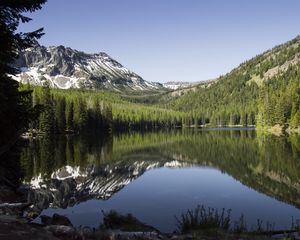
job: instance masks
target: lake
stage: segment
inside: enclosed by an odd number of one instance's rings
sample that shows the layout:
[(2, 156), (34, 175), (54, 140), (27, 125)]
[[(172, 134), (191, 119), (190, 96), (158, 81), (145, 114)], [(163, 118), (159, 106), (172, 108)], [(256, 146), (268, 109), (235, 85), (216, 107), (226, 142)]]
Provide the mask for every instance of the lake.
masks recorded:
[(55, 213), (66, 215), (74, 225), (85, 225), (97, 227), (102, 223), (102, 211), (116, 210), (120, 213), (130, 213), (146, 224), (151, 225), (164, 232), (173, 232), (176, 228), (175, 216), (179, 217), (183, 213), (200, 205), (207, 207), (231, 209), (233, 222), (239, 219), (242, 213), (246, 220), (249, 228), (257, 226), (257, 219), (263, 220), (263, 227), (268, 222), (275, 225), (274, 229), (290, 229), (293, 217), (295, 223), (300, 217), (300, 136), (279, 137), (268, 135), (261, 135), (252, 129), (213, 129), (211, 130), (182, 130), (167, 132), (143, 133), (129, 133), (110, 136), (90, 136), (46, 137), (42, 139), (28, 141), (23, 148), (21, 154), (21, 165), (23, 176), (23, 187), (29, 188), (29, 199), (35, 203), (41, 214), (48, 215)]

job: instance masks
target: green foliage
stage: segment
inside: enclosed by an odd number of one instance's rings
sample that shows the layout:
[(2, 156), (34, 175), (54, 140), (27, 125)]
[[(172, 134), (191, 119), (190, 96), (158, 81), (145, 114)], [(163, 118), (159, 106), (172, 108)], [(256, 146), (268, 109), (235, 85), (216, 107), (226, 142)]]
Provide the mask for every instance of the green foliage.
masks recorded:
[(85, 132), (101, 130), (102, 131), (108, 131), (113, 130), (117, 131), (138, 130), (168, 129), (190, 125), (194, 123), (191, 115), (183, 112), (171, 110), (124, 101), (120, 97), (109, 92), (99, 91), (69, 90), (64, 90), (50, 89), (47, 87), (34, 87), (33, 94), (33, 104), (38, 105), (42, 105), (44, 110), (39, 119), (39, 125), (34, 127), (44, 132), (50, 131), (59, 133), (63, 133), (64, 131)]
[(169, 107), (182, 111), (186, 111), (191, 113), (198, 124), (208, 124), (215, 126), (241, 125), (245, 126), (250, 125), (254, 125), (255, 121), (254, 117), (257, 111), (257, 107), (253, 99), (255, 99), (258, 92), (258, 86), (255, 84), (246, 84), (249, 79), (249, 76), (244, 76), (241, 70), (225, 76), (205, 87), (198, 87), (196, 91), (191, 91), (169, 103)]
[(292, 113), (290, 124), (291, 128), (298, 128), (300, 125), (300, 112), (298, 109), (293, 115)]
[(77, 98), (74, 103), (74, 128), (77, 129), (79, 130), (77, 131), (83, 131), (88, 128), (88, 120), (87, 107), (86, 103), (83, 99), (79, 98)]
[(48, 133), (53, 133), (55, 128), (55, 122), (54, 113), (53, 100), (51, 95), (49, 86), (41, 89), (41, 94), (39, 98), (41, 102), (38, 104), (41, 104), (43, 106), (43, 110), (39, 118), (39, 128), (41, 131), (50, 134)]
[(78, 92), (66, 91), (62, 92), (51, 89), (47, 86), (43, 87), (35, 87), (33, 90), (33, 104), (42, 106), (43, 110), (39, 118), (38, 123), (32, 127), (43, 133), (65, 133), (65, 131), (72, 132), (96, 132), (103, 131), (107, 132), (111, 127), (111, 122), (112, 120), (110, 106), (102, 101), (100, 104), (98, 96), (92, 98), (87, 94), (83, 95)]
[(265, 82), (264, 87), (260, 89), (260, 96), (258, 100), (259, 109), (258, 110), (258, 126), (273, 126), (277, 124), (284, 127), (297, 128), (299, 127), (299, 118), (297, 112), (299, 112), (300, 94), (300, 70), (299, 66), (295, 65), (287, 70), (284, 74), (273, 76), (275, 77), (270, 78)]
[(18, 90), (19, 84), (10, 77), (10, 75), (18, 73), (16, 68), (12, 67), (18, 56), (17, 54), (18, 50), (28, 47), (38, 38), (42, 35), (42, 29), (33, 32), (25, 33), (17, 33), (17, 29), (20, 22), (25, 23), (30, 21), (31, 19), (23, 15), (24, 12), (31, 12), (40, 9), (45, 0), (12, 1), (4, 0), (0, 2), (0, 130), (1, 134), (0, 141), (0, 146), (8, 143), (11, 139), (17, 135), (20, 130), (27, 126), (34, 114), (35, 110), (30, 108), (31, 105), (29, 100), (31, 92), (29, 91)]
[[(67, 116), (66, 107), (66, 101), (64, 97), (58, 97), (55, 102), (55, 115), (56, 123), (55, 128), (56, 128), (58, 132), (64, 132), (66, 129), (66, 114)], [(70, 113), (71, 112), (67, 113), (70, 114)]]
[(66, 104), (65, 114), (66, 122), (66, 129), (69, 131), (73, 129), (74, 129), (74, 105), (72, 101), (68, 101)]
[(277, 124), (285, 128), (295, 128), (299, 127), (298, 116), (300, 97), (300, 66), (292, 61), (299, 61), (300, 43), (300, 36), (285, 44), (274, 48), (244, 63), (226, 75), (219, 77), (216, 81), (199, 85), (195, 91), (190, 91), (183, 95), (174, 99), (168, 103), (164, 103), (169, 107), (181, 111), (188, 112), (193, 115), (194, 121), (200, 124), (207, 123), (213, 126), (220, 126), (239, 125), (243, 126), (252, 125), (256, 125), (259, 127), (269, 127)]

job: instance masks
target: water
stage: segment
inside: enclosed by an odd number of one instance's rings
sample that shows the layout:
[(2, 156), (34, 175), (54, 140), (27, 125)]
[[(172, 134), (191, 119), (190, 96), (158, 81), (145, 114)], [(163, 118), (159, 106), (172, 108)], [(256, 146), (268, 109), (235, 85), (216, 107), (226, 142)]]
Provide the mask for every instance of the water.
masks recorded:
[(65, 215), (76, 225), (86, 225), (97, 227), (102, 223), (102, 211), (116, 210), (121, 213), (131, 213), (140, 220), (165, 232), (171, 232), (176, 229), (176, 216), (200, 205), (208, 207), (232, 209), (232, 221), (237, 220), (243, 213), (249, 227), (255, 226), (258, 219), (275, 224), (275, 229), (286, 229), (291, 227), (292, 219), (300, 219), (300, 138), (296, 136), (285, 137), (260, 136), (253, 130), (236, 130), (192, 131), (185, 131), (150, 133), (139, 134), (139, 133), (126, 134), (110, 137), (93, 136), (60, 138), (55, 140), (51, 138), (29, 142), (22, 152), (21, 161), (24, 176), (23, 183), (31, 187), (30, 196), (31, 200), (36, 202), (43, 214), (50, 215), (57, 213)]

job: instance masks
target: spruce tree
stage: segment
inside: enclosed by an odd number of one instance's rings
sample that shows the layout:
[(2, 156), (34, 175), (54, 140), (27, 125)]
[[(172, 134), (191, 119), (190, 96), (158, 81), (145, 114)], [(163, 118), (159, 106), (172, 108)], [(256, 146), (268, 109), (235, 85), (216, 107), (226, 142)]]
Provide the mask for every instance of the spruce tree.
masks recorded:
[(24, 12), (32, 12), (41, 8), (46, 1), (47, 0), (28, 0), (24, 1), (10, 0), (1, 0), (0, 3), (0, 133), (1, 131), (0, 140), (0, 146), (7, 143), (23, 128), (28, 124), (31, 113), (30, 106), (24, 106), (24, 100), (32, 93), (28, 91), (19, 92), (18, 88), (18, 82), (15, 81), (9, 76), (17, 73), (17, 69), (13, 67), (13, 65), (18, 56), (17, 52), (32, 45), (34, 41), (42, 36), (42, 29), (38, 29), (37, 31), (26, 33), (18, 33), (17, 29), (20, 22), (25, 23), (30, 21), (31, 19), (23, 15)]
[(40, 121), (39, 119), (40, 125), (40, 129), (43, 133), (50, 134), (54, 133), (55, 127), (54, 108), (54, 106), (52, 96), (50, 92), (50, 88), (49, 86), (45, 86), (42, 91), (41, 99), (41, 103), (43, 107), (43, 111), (42, 112), (40, 115)]
[(66, 127), (68, 131), (73, 131), (74, 129), (74, 106), (73, 101), (69, 101), (71, 102), (67, 102), (66, 107)]
[(64, 97), (60, 97), (58, 98), (57, 98), (55, 102), (56, 102), (55, 107), (55, 115), (56, 127), (56, 131), (59, 133), (64, 133), (64, 132), (66, 129), (66, 119), (65, 114), (66, 106), (66, 102)]

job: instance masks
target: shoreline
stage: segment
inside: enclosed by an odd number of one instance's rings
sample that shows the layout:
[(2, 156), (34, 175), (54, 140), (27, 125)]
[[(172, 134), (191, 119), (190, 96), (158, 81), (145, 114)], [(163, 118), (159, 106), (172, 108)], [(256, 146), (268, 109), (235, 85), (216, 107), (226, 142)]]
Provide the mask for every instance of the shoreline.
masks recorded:
[[(221, 239), (236, 240), (236, 239), (243, 240), (254, 239), (258, 240), (277, 239), (289, 239), (286, 237), (294, 237), (290, 239), (300, 239), (300, 234), (299, 230), (289, 230), (253, 232), (240, 232), (242, 233), (227, 232), (220, 229), (210, 228), (212, 229), (200, 229), (186, 233), (161, 233), (150, 226), (142, 225), (146, 228), (141, 228), (134, 230), (122, 230), (122, 225), (118, 228), (105, 228), (101, 227), (97, 228), (93, 228), (86, 226), (75, 227), (71, 224), (61, 221), (60, 223), (40, 224), (28, 222), (25, 218), (9, 215), (0, 215), (0, 239), (14, 239), (18, 240), (35, 239), (80, 239), (84, 240), (93, 239), (126, 240), (136, 239), (143, 240), (159, 240), (163, 239), (167, 240), (171, 239), (182, 240), (190, 240), (194, 239), (209, 240), (217, 240)], [(135, 227), (143, 223), (138, 222)], [(63, 219), (67, 218), (63, 216), (59, 216)], [(126, 222), (122, 224), (126, 227)]]

